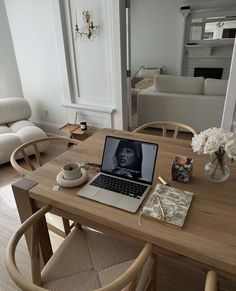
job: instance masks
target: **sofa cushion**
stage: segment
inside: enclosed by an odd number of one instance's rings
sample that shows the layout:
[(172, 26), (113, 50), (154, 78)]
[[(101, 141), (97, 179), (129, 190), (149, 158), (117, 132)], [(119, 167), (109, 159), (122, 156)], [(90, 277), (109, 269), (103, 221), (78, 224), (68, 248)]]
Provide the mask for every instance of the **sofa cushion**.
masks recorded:
[[(137, 96), (137, 121), (139, 125), (156, 120), (172, 120), (190, 125), (198, 131), (201, 131), (210, 127), (220, 127), (224, 105), (225, 98), (221, 96), (203, 95), (179, 94), (172, 93), (154, 92), (154, 86), (141, 91)], [(184, 115), (183, 112), (183, 107), (184, 109)]]
[(0, 137), (0, 164), (2, 164), (8, 162), (12, 153), (15, 149), (21, 145), (21, 141), (19, 137), (14, 133), (2, 133)]
[(24, 98), (16, 97), (8, 97), (10, 98), (6, 98), (0, 99), (0, 124), (14, 122), (19, 120), (26, 119), (30, 118), (31, 114), (31, 109), (29, 104)]
[(20, 129), (17, 133), (20, 139), (22, 144), (33, 140), (36, 139), (47, 137), (47, 136), (43, 130), (38, 127), (34, 126), (27, 126), (25, 127)]
[(6, 125), (2, 125), (4, 124), (0, 125), (0, 134), (6, 133), (10, 133), (13, 131), (5, 124)]
[(207, 78), (204, 83), (204, 87), (203, 92), (204, 95), (223, 96), (227, 95), (226, 94), (227, 87), (228, 83), (228, 80), (223, 80)]
[(11, 131), (16, 133), (17, 132), (21, 129), (27, 126), (34, 126), (36, 125), (32, 122), (28, 120), (21, 120), (19, 121), (14, 122), (10, 124), (9, 125), (9, 126), (11, 130)]
[(175, 93), (184, 94), (201, 95), (203, 94), (203, 90), (204, 78), (202, 77), (188, 77), (182, 76), (162, 75), (155, 75), (154, 78), (154, 90), (158, 92), (162, 92)]

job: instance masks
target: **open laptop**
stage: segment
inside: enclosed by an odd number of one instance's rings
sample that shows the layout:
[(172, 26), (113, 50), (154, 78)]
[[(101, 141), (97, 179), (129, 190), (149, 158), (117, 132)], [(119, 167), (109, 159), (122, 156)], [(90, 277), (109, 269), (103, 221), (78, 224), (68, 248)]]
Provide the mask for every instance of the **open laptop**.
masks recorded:
[(152, 184), (158, 148), (158, 144), (134, 140), (111, 136), (106, 136), (101, 167), (101, 171), (87, 184), (79, 191), (77, 193), (78, 196), (84, 197), (134, 213), (138, 208), (144, 199), (150, 189)]

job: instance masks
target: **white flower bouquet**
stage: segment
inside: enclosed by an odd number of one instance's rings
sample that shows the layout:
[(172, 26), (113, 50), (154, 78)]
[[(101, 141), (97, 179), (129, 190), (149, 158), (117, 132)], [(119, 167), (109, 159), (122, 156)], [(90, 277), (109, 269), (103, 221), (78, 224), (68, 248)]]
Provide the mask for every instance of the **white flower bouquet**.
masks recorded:
[(211, 172), (211, 178), (213, 179), (216, 173), (218, 165), (220, 165), (221, 170), (224, 176), (225, 166), (224, 162), (224, 158), (225, 152), (231, 160), (236, 160), (236, 134), (230, 131), (226, 130), (222, 128), (217, 128), (213, 127), (215, 128), (210, 128), (199, 133), (193, 136), (191, 146), (192, 144), (193, 151), (199, 154), (209, 154), (213, 156), (211, 163), (217, 162), (214, 171)]
[(219, 152), (226, 153), (230, 159), (236, 160), (236, 134), (227, 130), (220, 128), (210, 128), (208, 129), (203, 131), (199, 134), (195, 134), (193, 138), (192, 139), (192, 144), (193, 151), (198, 153), (199, 154), (211, 154)]

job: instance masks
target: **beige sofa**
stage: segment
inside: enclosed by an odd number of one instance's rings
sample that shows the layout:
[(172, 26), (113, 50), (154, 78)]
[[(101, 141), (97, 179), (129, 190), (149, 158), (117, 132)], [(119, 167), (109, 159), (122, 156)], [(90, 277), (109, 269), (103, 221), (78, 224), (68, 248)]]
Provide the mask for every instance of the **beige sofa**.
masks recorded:
[(222, 116), (227, 86), (227, 80), (207, 79), (206, 80), (202, 77), (189, 77), (165, 75), (154, 75), (153, 85), (148, 88), (141, 91), (137, 97), (137, 111), (138, 125), (157, 120), (171, 120), (187, 124), (199, 131), (214, 126), (220, 127)]
[(13, 151), (19, 146), (24, 143), (38, 138), (42, 138), (47, 136), (43, 130), (38, 127), (32, 122), (28, 120), (31, 115), (31, 109), (29, 103), (23, 98), (17, 97), (1, 98), (0, 101), (0, 164), (8, 162)]

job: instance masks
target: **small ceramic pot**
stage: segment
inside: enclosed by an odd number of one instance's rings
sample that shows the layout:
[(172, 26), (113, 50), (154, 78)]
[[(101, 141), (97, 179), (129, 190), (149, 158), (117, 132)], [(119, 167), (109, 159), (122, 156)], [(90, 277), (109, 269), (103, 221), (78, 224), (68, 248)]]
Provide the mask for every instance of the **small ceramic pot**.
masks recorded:
[(65, 164), (62, 168), (63, 174), (64, 179), (67, 180), (74, 180), (80, 178), (82, 174), (81, 169), (81, 168), (80, 164), (75, 162)]

